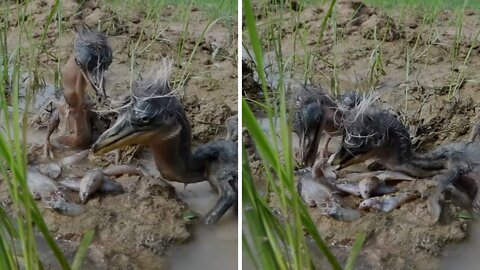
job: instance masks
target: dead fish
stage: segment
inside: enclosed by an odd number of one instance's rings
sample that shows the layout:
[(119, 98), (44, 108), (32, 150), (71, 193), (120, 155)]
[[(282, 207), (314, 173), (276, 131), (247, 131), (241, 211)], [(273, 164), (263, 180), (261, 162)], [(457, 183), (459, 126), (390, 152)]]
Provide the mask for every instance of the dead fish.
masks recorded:
[[(297, 185), (297, 191), (308, 206), (313, 207), (317, 206), (323, 214), (327, 215), (337, 220), (344, 221), (352, 221), (361, 217), (361, 213), (357, 210), (342, 206), (339, 202), (340, 198), (334, 194), (333, 189), (326, 184), (316, 181), (313, 176), (310, 170), (305, 172), (301, 172), (297, 175), (299, 179)], [(357, 188), (358, 190), (358, 183)]]
[(326, 159), (317, 159), (314, 164), (312, 168), (313, 175), (316, 177), (323, 177), (330, 181), (334, 181), (338, 178), (336, 172), (339, 166), (333, 166), (327, 165), (331, 163), (326, 162)]
[(79, 189), (80, 200), (82, 203), (86, 203), (89, 198), (98, 191), (102, 184), (103, 178), (104, 176), (101, 170), (95, 170), (88, 172), (80, 181), (80, 191)]
[(62, 171), (60, 166), (59, 165), (54, 163), (52, 163), (42, 166), (39, 167), (41, 173), (53, 179), (55, 179), (59, 177)]
[(86, 158), (88, 157), (90, 150), (88, 149), (86, 150), (84, 150), (74, 155), (67, 157), (66, 157), (61, 160), (61, 164), (65, 166), (70, 166), (76, 164), (77, 164), (82, 161)]
[(393, 171), (385, 170), (383, 171), (368, 172), (356, 173), (352, 173), (348, 175), (348, 180), (351, 181), (360, 181), (366, 178), (375, 177), (379, 179), (379, 180), (383, 182), (390, 181), (412, 181), (416, 179), (403, 173)]
[(374, 196), (380, 196), (397, 192), (397, 188), (392, 186), (384, 185), (386, 184), (381, 184), (375, 189), (371, 195)]
[(379, 197), (375, 197), (367, 199), (361, 202), (358, 208), (362, 210), (372, 209), (378, 211), (385, 212), (389, 212), (403, 204), (409, 201), (416, 199), (420, 197), (420, 193), (415, 191), (416, 192), (404, 192), (399, 194), (393, 195), (386, 195)]
[(335, 186), (337, 189), (346, 193), (357, 196), (361, 196), (359, 186), (359, 184), (355, 182), (350, 182), (346, 181), (344, 182), (336, 183)]
[(334, 205), (328, 206), (326, 207), (326, 211), (325, 211), (327, 215), (337, 220), (342, 221), (350, 222), (358, 219), (362, 216), (360, 212), (358, 210), (346, 207), (344, 207), (337, 203), (332, 204)]
[(66, 178), (68, 179), (64, 179), (58, 182), (60, 186), (66, 187), (67, 188), (71, 190), (78, 191), (80, 191), (80, 180), (75, 178)]
[(125, 192), (122, 186), (118, 183), (104, 176), (101, 187), (99, 188), (99, 192), (107, 194), (115, 194), (113, 195), (121, 194)]
[(349, 181), (340, 182), (335, 184), (335, 187), (340, 191), (367, 199), (373, 196), (379, 196), (387, 194), (396, 192), (397, 190), (395, 187), (389, 186), (382, 183), (378, 178), (374, 177), (370, 177), (362, 180), (358, 183)]
[(84, 213), (84, 211), (83, 207), (77, 204), (65, 201), (60, 199), (53, 202), (52, 207), (53, 209), (63, 215), (70, 216), (78, 216)]
[(400, 172), (391, 171), (385, 170), (387, 171), (383, 171), (377, 175), (376, 176), (379, 180), (384, 181), (413, 181), (417, 179)]
[(313, 179), (313, 176), (310, 170), (302, 170), (297, 173), (298, 180), (297, 185), (297, 191), (298, 193), (306, 204), (311, 207), (314, 207), (323, 202), (329, 199), (331, 192), (329, 187)]
[(359, 192), (362, 198), (366, 199), (370, 198), (371, 194), (379, 187), (381, 183), (379, 179), (376, 177), (370, 177), (362, 180), (358, 183)]
[(132, 175), (136, 175), (143, 176), (143, 172), (134, 166), (130, 165), (114, 165), (104, 169), (103, 172), (105, 175), (117, 177), (125, 174)]
[(49, 196), (57, 189), (57, 184), (52, 179), (45, 175), (44, 175), (38, 170), (30, 166), (27, 171), (27, 184), (29, 188), (32, 193), (37, 199)]

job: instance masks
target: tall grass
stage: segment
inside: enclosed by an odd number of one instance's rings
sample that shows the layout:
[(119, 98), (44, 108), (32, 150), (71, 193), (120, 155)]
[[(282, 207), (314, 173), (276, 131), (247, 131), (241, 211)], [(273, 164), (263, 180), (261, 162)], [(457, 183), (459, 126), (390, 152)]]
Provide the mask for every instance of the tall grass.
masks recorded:
[[(19, 108), (20, 92), (22, 88), (27, 87), (27, 106), (34, 88), (38, 87), (40, 79), (38, 75), (38, 54), (44, 48), (43, 44), (46, 34), (46, 30), (53, 21), (54, 16), (58, 16), (60, 1), (56, 0), (54, 4), (43, 33), (39, 42), (32, 38), (33, 29), (40, 26), (29, 20), (25, 9), (30, 1), (25, 1), (13, 8), (8, 0), (2, 5), (1, 15), (3, 24), (0, 30), (0, 58), (2, 62), (0, 88), (0, 171), (1, 184), (8, 190), (9, 199), (13, 202), (10, 211), (0, 206), (0, 269), (44, 269), (40, 257), (40, 252), (37, 248), (36, 237), (39, 235), (44, 238), (62, 269), (79, 269), (93, 236), (93, 231), (88, 232), (75, 258), (73, 267), (71, 266), (51, 235), (38, 207), (28, 188), (26, 176), (27, 159), (26, 148), (26, 114)], [(16, 42), (17, 46), (8, 49), (8, 23), (14, 17), (18, 18), (18, 27), (20, 34)], [(24, 73), (28, 74), (28, 84), (24, 83), (21, 78)], [(15, 9), (15, 13), (9, 12)]]
[[(314, 223), (296, 190), (294, 178), (294, 162), (292, 150), (291, 113), (289, 118), (284, 82), (285, 63), (282, 56), (281, 43), (281, 27), (272, 26), (268, 31), (272, 42), (269, 47), (274, 49), (276, 53), (276, 64), (279, 71), (278, 89), (273, 93), (268, 93), (262, 47), (256, 24), (250, 0), (243, 0), (243, 7), (248, 39), (254, 55), (258, 75), (264, 94), (265, 100), (261, 107), (265, 108), (269, 123), (270, 134), (276, 134), (277, 130), (274, 124), (274, 117), (279, 117), (279, 136), (270, 137), (264, 132), (246, 99), (242, 99), (242, 117), (243, 123), (253, 140), (256, 149), (260, 156), (265, 179), (267, 184), (271, 189), (278, 200), (281, 216), (274, 214), (268, 203), (266, 198), (260, 195), (255, 186), (248, 156), (244, 149), (242, 164), (243, 210), (246, 226), (243, 236), (243, 248), (258, 269), (316, 269), (312, 259), (315, 255), (308, 249), (306, 231), (325, 256), (333, 269), (343, 269), (340, 264), (321, 237)], [(347, 264), (346, 269), (353, 269), (355, 257), (362, 244), (364, 237), (360, 237), (355, 245)], [(324, 26), (332, 13), (333, 7), (324, 19)], [(331, 0), (331, 7), (335, 5), (335, 0)], [(282, 14), (277, 20), (282, 21)]]

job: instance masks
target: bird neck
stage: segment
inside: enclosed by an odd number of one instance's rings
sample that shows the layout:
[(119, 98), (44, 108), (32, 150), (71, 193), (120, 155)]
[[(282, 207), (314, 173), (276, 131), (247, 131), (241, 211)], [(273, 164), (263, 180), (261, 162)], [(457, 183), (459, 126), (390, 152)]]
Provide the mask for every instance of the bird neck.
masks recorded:
[(196, 160), (192, 154), (191, 143), (191, 132), (188, 122), (184, 121), (180, 133), (176, 136), (167, 140), (153, 140), (149, 146), (153, 153), (157, 167), (161, 174), (166, 180), (184, 183), (193, 183), (205, 181), (205, 161), (200, 160)]
[(87, 81), (83, 75), (81, 70), (75, 62), (74, 55), (67, 61), (62, 71), (62, 80), (64, 89), (63, 94), (67, 103), (72, 107), (79, 108), (84, 106), (86, 99), (85, 88), (86, 90)]

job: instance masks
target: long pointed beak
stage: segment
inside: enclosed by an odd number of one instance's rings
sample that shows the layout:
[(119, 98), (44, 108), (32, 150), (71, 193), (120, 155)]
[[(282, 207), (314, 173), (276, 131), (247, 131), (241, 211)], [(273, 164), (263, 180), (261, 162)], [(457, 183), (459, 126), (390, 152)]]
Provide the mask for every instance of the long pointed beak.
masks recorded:
[(318, 148), (320, 141), (320, 134), (321, 130), (320, 128), (316, 128), (316, 129), (309, 131), (304, 132), (304, 133), (300, 138), (301, 157), (303, 165), (310, 167), (314, 164), (317, 156)]
[(90, 72), (90, 71), (85, 72), (81, 71), (84, 76), (89, 82), (94, 90), (96, 95), (99, 97), (106, 97), (104, 74), (105, 72), (102, 70), (96, 70), (98, 71), (94, 71)]
[(134, 144), (138, 144), (143, 141), (144, 137), (152, 133), (151, 131), (146, 131), (136, 130), (127, 119), (126, 114), (123, 114), (117, 121), (114, 125), (103, 133), (97, 140), (92, 147), (92, 150), (95, 155), (101, 155), (111, 151), (125, 146)]

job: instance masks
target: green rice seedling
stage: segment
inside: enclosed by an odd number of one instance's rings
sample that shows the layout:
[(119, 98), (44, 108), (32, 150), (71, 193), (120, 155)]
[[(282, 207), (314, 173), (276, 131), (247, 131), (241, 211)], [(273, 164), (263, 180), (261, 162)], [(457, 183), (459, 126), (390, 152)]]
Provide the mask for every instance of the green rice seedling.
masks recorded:
[(463, 64), (459, 70), (457, 77), (453, 84), (450, 85), (449, 94), (449, 98), (453, 98), (466, 80), (465, 67), (467, 67), (471, 54), (473, 50), (477, 45), (477, 42), (480, 35), (480, 30), (475, 36), (475, 37), (472, 41), (466, 56), (463, 62)]
[[(451, 65), (451, 78), (452, 82), (450, 83), (448, 93), (449, 99), (451, 99), (458, 90), (463, 83), (464, 79), (463, 72), (459, 72), (458, 76), (455, 75), (457, 69), (458, 71), (457, 63), (459, 55), (459, 48), (461, 44), (463, 37), (462, 29), (463, 27), (465, 8), (466, 3), (465, 1), (463, 8), (457, 8), (455, 13), (456, 13), (455, 19), (456, 31), (454, 37), (450, 55)], [(468, 61), (470, 52), (469, 53), (465, 60)], [(477, 38), (476, 36), (473, 43), (475, 44)]]
[(373, 88), (378, 82), (381, 76), (387, 75), (386, 74), (382, 59), (381, 44), (382, 46), (383, 41), (379, 41), (377, 38), (377, 29), (375, 26), (373, 35), (374, 37), (374, 44), (375, 44), (369, 59), (369, 67), (368, 71), (369, 85)]

